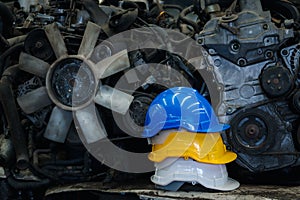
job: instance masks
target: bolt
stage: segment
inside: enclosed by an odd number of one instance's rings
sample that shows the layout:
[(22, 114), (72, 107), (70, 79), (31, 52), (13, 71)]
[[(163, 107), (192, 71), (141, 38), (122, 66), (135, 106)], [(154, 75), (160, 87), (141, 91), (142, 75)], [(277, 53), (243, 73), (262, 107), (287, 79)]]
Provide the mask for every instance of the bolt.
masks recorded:
[(218, 67), (222, 64), (221, 60), (220, 59), (216, 59), (214, 62), (214, 65)]
[(267, 80), (267, 83), (270, 84), (271, 82), (271, 80)]
[(267, 30), (269, 26), (267, 25), (269, 24), (264, 24), (263, 27), (264, 30)]
[(202, 44), (203, 43), (203, 39), (199, 39), (197, 40), (198, 44)]
[(257, 55), (261, 55), (263, 53), (262, 49), (258, 49), (257, 53), (259, 54)]
[(271, 51), (267, 51), (266, 54), (267, 59), (268, 58), (272, 58), (273, 56), (273, 52)]
[(281, 74), (278, 74), (278, 78), (281, 78)]
[(281, 90), (283, 88), (280, 86), (276, 89)]
[(238, 51), (240, 47), (240, 44), (238, 42), (234, 42), (231, 47), (232, 50), (234, 51)]
[(283, 50), (282, 53), (283, 56), (287, 56), (288, 55), (288, 51), (287, 50)]
[(278, 83), (279, 85), (280, 81), (278, 78), (274, 78), (273, 81), (273, 83), (277, 85)]
[(246, 60), (242, 58), (238, 60), (238, 64), (241, 66), (244, 66), (246, 64)]
[(231, 114), (233, 111), (234, 110), (230, 107), (228, 107), (227, 110), (227, 114)]
[(44, 44), (40, 41), (39, 41), (35, 44), (36, 48), (41, 48), (43, 45)]

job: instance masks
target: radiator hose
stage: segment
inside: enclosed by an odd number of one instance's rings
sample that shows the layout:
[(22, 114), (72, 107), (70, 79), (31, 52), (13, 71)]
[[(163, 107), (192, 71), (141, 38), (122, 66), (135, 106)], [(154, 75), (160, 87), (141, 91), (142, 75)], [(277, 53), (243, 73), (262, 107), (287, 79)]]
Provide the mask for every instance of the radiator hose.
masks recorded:
[(18, 66), (12, 66), (4, 71), (3, 75), (0, 81), (0, 98), (10, 131), (12, 141), (16, 156), (16, 166), (20, 169), (24, 169), (28, 168), (29, 159), (27, 147), (26, 142), (26, 136), (21, 124), (15, 100), (14, 95), (12, 88), (12, 85), (18, 75), (20, 76), (20, 71)]

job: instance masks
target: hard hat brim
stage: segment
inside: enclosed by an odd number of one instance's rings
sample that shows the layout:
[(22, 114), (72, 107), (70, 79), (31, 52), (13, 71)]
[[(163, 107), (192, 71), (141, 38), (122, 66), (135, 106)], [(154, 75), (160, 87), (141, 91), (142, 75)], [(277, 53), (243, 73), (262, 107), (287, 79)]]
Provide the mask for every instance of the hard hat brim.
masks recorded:
[(208, 186), (207, 188), (218, 190), (223, 191), (231, 191), (237, 189), (240, 185), (241, 184), (237, 181), (229, 177), (228, 178), (227, 182), (223, 185), (222, 186), (214, 187)]

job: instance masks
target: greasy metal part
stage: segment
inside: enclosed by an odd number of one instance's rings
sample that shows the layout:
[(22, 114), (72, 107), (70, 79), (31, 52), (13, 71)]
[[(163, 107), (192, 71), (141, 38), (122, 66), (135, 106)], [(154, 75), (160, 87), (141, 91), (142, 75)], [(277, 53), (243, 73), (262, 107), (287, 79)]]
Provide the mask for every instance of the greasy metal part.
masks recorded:
[(33, 154), (33, 165), (35, 166), (39, 166), (39, 155), (42, 154), (49, 154), (51, 153), (51, 149), (38, 149), (34, 151)]
[(292, 29), (283, 29), (276, 27), (272, 20), (270, 12), (266, 11), (262, 11), (260, 0), (246, 1), (246, 0), (241, 1), (242, 11), (234, 15), (226, 15), (222, 17), (216, 17), (207, 22), (203, 29), (197, 37), (196, 39), (198, 43), (205, 46), (211, 55), (219, 55), (242, 67), (247, 66), (268, 60), (272, 60), (274, 57), (274, 52), (278, 50), (280, 45), (288, 39), (294, 37), (294, 33)]
[(3, 178), (4, 179), (8, 177), (6, 176), (4, 168), (0, 166), (0, 178)]
[(16, 173), (13, 173), (13, 175), (16, 180), (31, 181), (40, 181), (40, 179), (36, 176), (28, 169), (23, 169), (25, 170), (21, 170)]
[(26, 137), (20, 121), (16, 103), (14, 98), (14, 94), (12, 90), (12, 86), (14, 79), (18, 76), (20, 71), (16, 65), (7, 69), (4, 73), (2, 78), (0, 82), (0, 97), (3, 109), (10, 129), (12, 142), (13, 144), (16, 155), (16, 164), (18, 168), (23, 169), (27, 168), (29, 160), (26, 142)]
[[(0, 165), (3, 166), (7, 166), (13, 162), (14, 155), (14, 151), (12, 141), (9, 139), (7, 137), (6, 139), (4, 134), (1, 134), (0, 137)], [(1, 171), (0, 173), (1, 175)]]
[(291, 90), (294, 84), (293, 81), (293, 77), (289, 70), (289, 69), (286, 68), (282, 66), (272, 66), (268, 68), (263, 70), (260, 76), (260, 82), (262, 87), (265, 92), (270, 98), (275, 97), (279, 97), (286, 96)]
[[(281, 50), (281, 55), (285, 63), (281, 65), (281, 60), (276, 53), (280, 50), (280, 45), (292, 38), (294, 34), (292, 29), (279, 28), (272, 23), (270, 12), (266, 11), (262, 11), (260, 1), (257, 0), (249, 2), (244, 0), (240, 2), (241, 8), (241, 12), (223, 17), (219, 17), (213, 18), (207, 23), (197, 39), (198, 44), (204, 45), (209, 56), (203, 57), (209, 64), (217, 85), (217, 89), (220, 94), (219, 104), (215, 105), (215, 109), (219, 118), (222, 123), (233, 123), (232, 129), (224, 137), (225, 142), (229, 144), (234, 151), (238, 153), (237, 163), (241, 166), (255, 172), (273, 170), (294, 164), (297, 160), (297, 154), (292, 153), (297, 151), (294, 145), (294, 139), (292, 131), (293, 127), (292, 123), (297, 121), (299, 117), (288, 105), (290, 100), (278, 99), (290, 94), (294, 94), (293, 87), (294, 82), (299, 85), (299, 78), (297, 77), (299, 65), (299, 45), (294, 45)], [(254, 116), (250, 118), (252, 109), (258, 109), (265, 113), (261, 116)], [(275, 157), (270, 154), (273, 152), (291, 152), (288, 154), (280, 154)], [(249, 116), (242, 119), (238, 119), (244, 112), (248, 112)], [(267, 69), (271, 69), (272, 65), (275, 70), (268, 70), (267, 73), (261, 73)], [(262, 78), (266, 85), (262, 85)], [(273, 140), (267, 138), (278, 138)], [(273, 83), (270, 86), (268, 82)]]
[(18, 104), (21, 108), (26, 114), (30, 114), (40, 110), (41, 109), (52, 104), (52, 102), (49, 97), (47, 91), (46, 87), (41, 87), (39, 88), (29, 92), (24, 95), (17, 98), (17, 100)]
[(254, 1), (243, 0), (239, 0), (239, 5), (240, 3), (241, 10), (247, 10), (254, 11), (258, 13), (262, 13), (263, 9), (262, 8), (261, 1), (253, 0)]
[(47, 127), (44, 134), (44, 137), (52, 141), (60, 143), (64, 143), (68, 133), (68, 131), (71, 125), (72, 119), (73, 121), (72, 112), (63, 110), (56, 106), (56, 107), (53, 108)]
[(24, 42), (24, 50), (29, 54), (37, 58), (47, 61), (54, 59), (54, 52), (52, 49), (47, 37), (45, 33), (45, 30), (41, 28), (37, 28), (37, 29), (32, 30), (27, 36)]
[(257, 109), (251, 109), (249, 110), (241, 111), (231, 120), (232, 136), (232, 142), (234, 142), (234, 147), (240, 151), (245, 153), (252, 154), (259, 154), (264, 152), (273, 145), (274, 136), (276, 128), (274, 124), (272, 124), (272, 117), (267, 113), (261, 110)]

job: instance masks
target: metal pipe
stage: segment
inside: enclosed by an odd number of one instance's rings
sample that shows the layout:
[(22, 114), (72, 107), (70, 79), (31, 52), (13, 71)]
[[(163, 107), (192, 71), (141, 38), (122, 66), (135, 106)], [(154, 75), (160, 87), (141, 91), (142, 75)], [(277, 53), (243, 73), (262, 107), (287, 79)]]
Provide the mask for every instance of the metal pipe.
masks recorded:
[(20, 121), (19, 115), (17, 109), (16, 103), (14, 98), (14, 94), (12, 88), (12, 84), (17, 76), (19, 75), (20, 71), (17, 66), (13, 66), (5, 70), (0, 81), (0, 98), (5, 115), (6, 116), (10, 131), (13, 145), (16, 155), (16, 166), (20, 169), (24, 169), (28, 168), (29, 159), (27, 147), (26, 142), (26, 137)]

